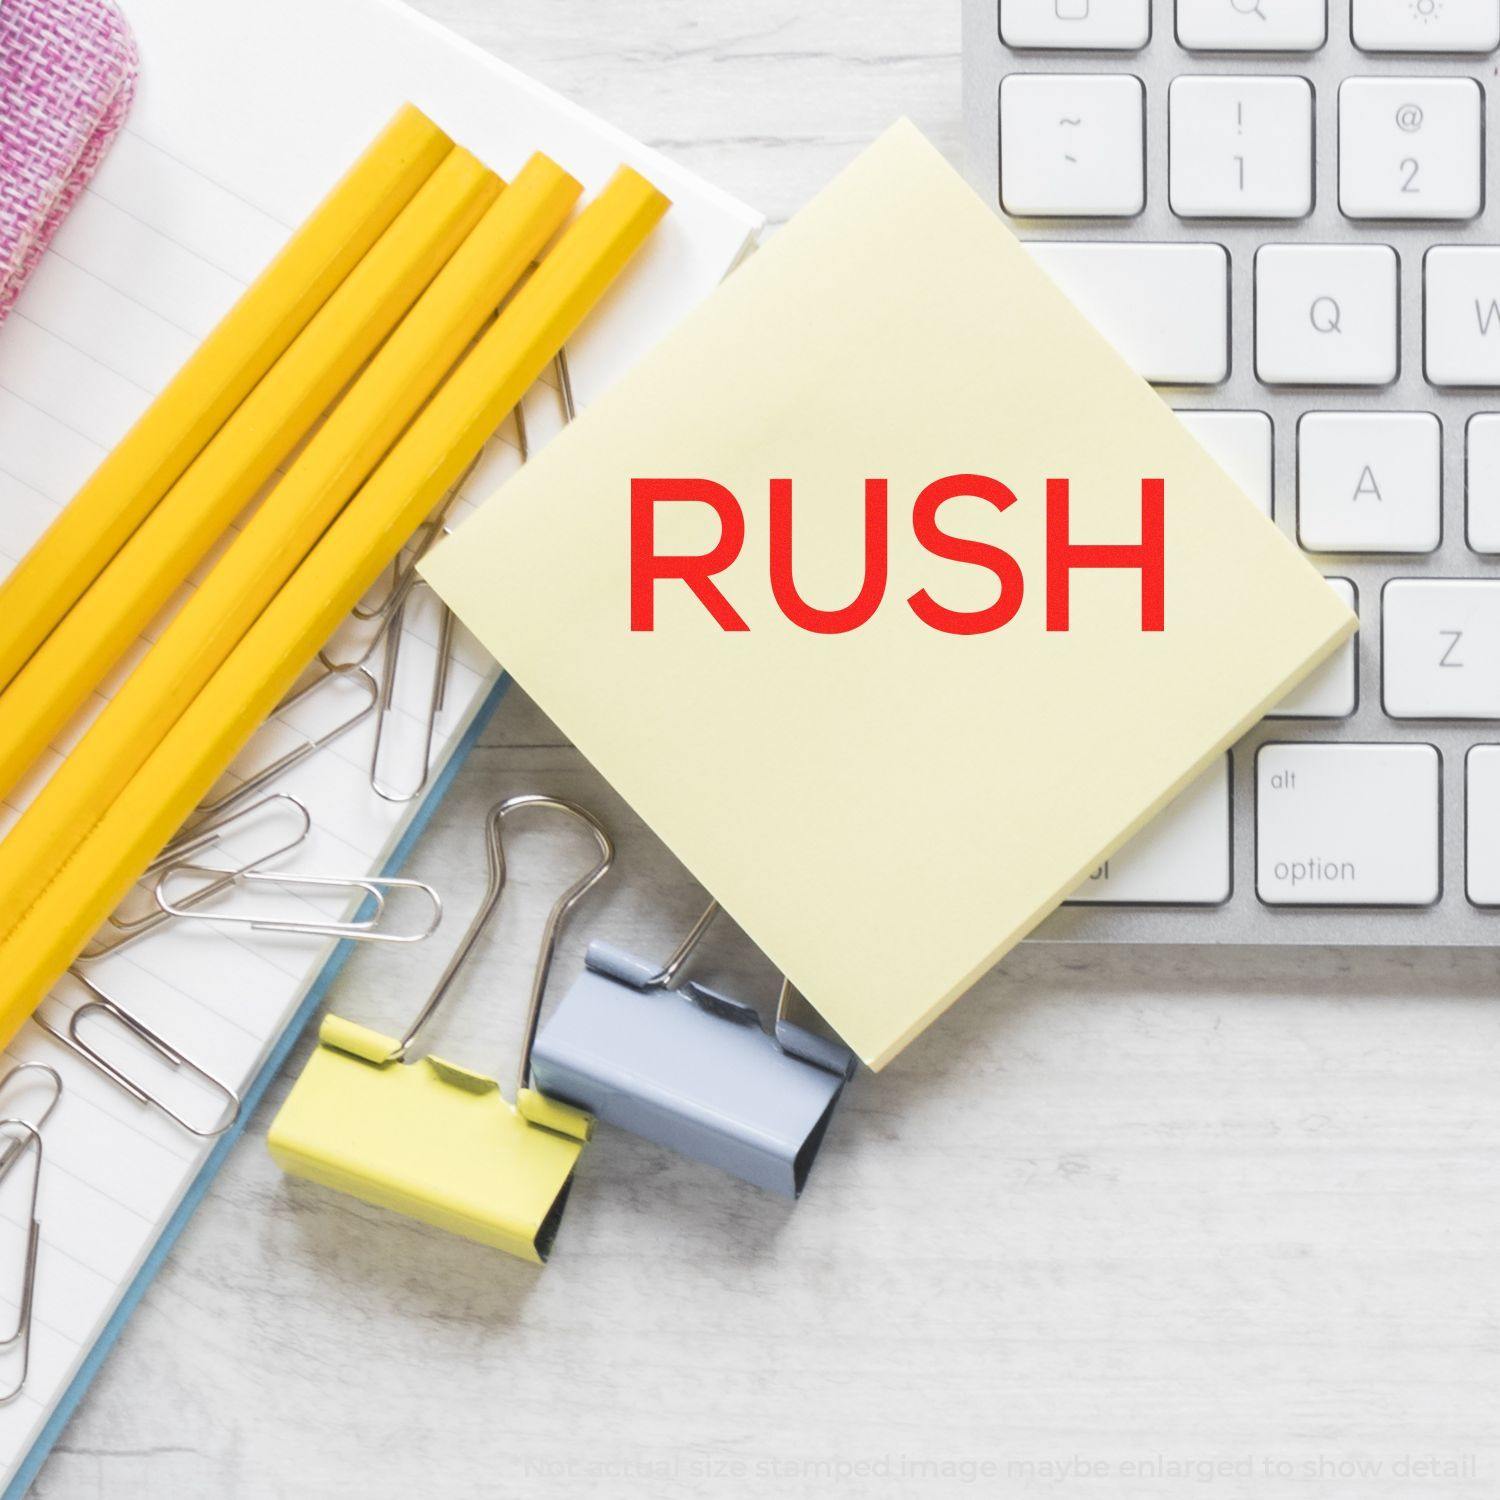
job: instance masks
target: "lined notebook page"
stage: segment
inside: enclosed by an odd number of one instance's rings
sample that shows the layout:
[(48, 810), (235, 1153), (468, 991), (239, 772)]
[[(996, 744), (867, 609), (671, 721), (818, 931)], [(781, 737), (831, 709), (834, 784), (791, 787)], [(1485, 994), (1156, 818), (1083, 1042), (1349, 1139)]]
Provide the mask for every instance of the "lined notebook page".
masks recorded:
[[(593, 192), (623, 160), (645, 172), (675, 201), (668, 219), (568, 352), (578, 400), (597, 394), (723, 278), (760, 225), (752, 213), (438, 28), (385, 0), (264, 0), (234, 9), (186, 0), (123, 0), (143, 52), (142, 84), (131, 119), (0, 331), (0, 574), (16, 562), (323, 193), (402, 101), (410, 99), (507, 177), (534, 148), (549, 151)], [(29, 1373), (23, 1394), (0, 1410), (0, 1470), (12, 1477), (211, 1148), (125, 1093), (31, 1023), (9, 1049), (8, 1062), (44, 1061), (64, 1077), (64, 1098), (46, 1123), (39, 1209), (42, 1227)], [(331, 941), (179, 922), (85, 969), (103, 990), (212, 1074), (242, 1090), (250, 1082), (332, 951)], [(418, 805), (381, 799), (368, 782), (375, 722), (370, 718), (278, 779), (268, 790), (297, 797), (312, 814), (308, 839), (275, 870), (361, 875), (380, 870)], [(381, 766), (389, 783), (412, 785), (418, 774), (440, 622), (434, 600), (419, 589), (407, 613), (393, 713), (386, 724)], [(238, 761), (221, 792), (338, 721), (364, 701), (349, 682), (335, 679), (267, 723)], [(460, 628), (433, 750), (434, 777), (489, 693), (497, 669)], [(84, 1023), (89, 1042), (198, 1120), (211, 1116), (215, 1102), (97, 1017)], [(4, 832), (213, 561), (210, 557), (0, 811)], [(29, 1173), (17, 1169), (0, 1190), (0, 1337), (16, 1309)], [(298, 832), (296, 809), (283, 796), (240, 827), (208, 859), (228, 864)], [(450, 513), (459, 520), (519, 464), (511, 424), (489, 446)], [(561, 424), (558, 392), (543, 385), (526, 399), (530, 437), (538, 445)], [(278, 915), (338, 916), (350, 910), (345, 894), (279, 896)], [(35, 1116), (45, 1091), (31, 1082), (4, 1094), (0, 1114)], [(60, 1027), (87, 993), (65, 979), (42, 1009)], [(371, 627), (350, 622), (330, 654), (355, 657)], [(0, 1391), (14, 1380), (18, 1359), (0, 1353)]]

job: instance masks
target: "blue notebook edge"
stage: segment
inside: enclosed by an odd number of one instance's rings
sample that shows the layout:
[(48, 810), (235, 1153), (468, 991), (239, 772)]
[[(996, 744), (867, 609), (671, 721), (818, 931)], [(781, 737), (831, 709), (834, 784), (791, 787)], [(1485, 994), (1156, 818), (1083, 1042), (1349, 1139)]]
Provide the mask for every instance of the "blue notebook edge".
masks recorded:
[[(244, 1095), (236, 1123), (220, 1137), (165, 1226), (3, 1495), (3, 1500), (21, 1500), (55, 1445), (135, 1309), (206, 1194), (226, 1158), (242, 1136), (265, 1093), (328, 992), (355, 946), (347, 939), (335, 948)], [(502, 675), (477, 713), (396, 846), (381, 873), (388, 876), (398, 874), (503, 698), (511, 679)]]

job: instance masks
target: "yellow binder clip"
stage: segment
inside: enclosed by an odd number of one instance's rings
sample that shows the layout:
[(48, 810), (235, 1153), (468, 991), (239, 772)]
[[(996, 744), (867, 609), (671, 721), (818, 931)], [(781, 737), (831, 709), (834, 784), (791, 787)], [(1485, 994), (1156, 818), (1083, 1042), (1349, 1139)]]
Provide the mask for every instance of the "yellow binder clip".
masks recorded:
[[(400, 1041), (330, 1014), (321, 1023), (318, 1045), (269, 1131), (268, 1144), (273, 1159), (286, 1172), (541, 1264), (550, 1251), (583, 1144), (592, 1134), (592, 1117), (547, 1099), (530, 1086), (530, 1057), (561, 922), (613, 865), (614, 845), (592, 815), (570, 802), (528, 793), (493, 806), (486, 821), (489, 881), (485, 897), (436, 986)], [(599, 861), (559, 897), (547, 917), (531, 985), (515, 1105), (505, 1100), (495, 1079), (431, 1055), (408, 1064), (406, 1054), (447, 993), (500, 902), (507, 875), (501, 827), (506, 818), (527, 808), (562, 813), (586, 826), (599, 849)]]

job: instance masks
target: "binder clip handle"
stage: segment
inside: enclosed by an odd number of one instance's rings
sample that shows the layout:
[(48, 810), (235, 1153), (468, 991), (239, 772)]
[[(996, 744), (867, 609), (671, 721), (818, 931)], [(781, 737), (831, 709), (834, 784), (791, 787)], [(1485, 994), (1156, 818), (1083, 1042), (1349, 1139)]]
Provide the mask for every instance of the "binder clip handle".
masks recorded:
[[(816, 1012), (783, 975), (772, 1034), (782, 1052), (847, 1079), (853, 1076), (857, 1063), (853, 1052), (840, 1041), (820, 1034), (810, 1024)], [(646, 964), (608, 943), (590, 943), (587, 960), (588, 967), (640, 990), (677, 990), (683, 973), (722, 907), (713, 899), (664, 965), (654, 971)], [(680, 985), (681, 993), (707, 1012), (738, 1024), (761, 1025), (756, 1010), (709, 987), (690, 982)]]
[(498, 907), (508, 877), (502, 825), (517, 813), (533, 810), (559, 814), (583, 826), (591, 835), (599, 853), (596, 862), (559, 895), (551, 908), (542, 933), (530, 988), (518, 1075), (517, 1104), (530, 1092), (531, 1055), (561, 925), (582, 899), (612, 868), (615, 852), (613, 842), (601, 824), (587, 810), (570, 801), (541, 794), (519, 794), (494, 805), (486, 818), (487, 888), (478, 908), (438, 981), (404, 1035), (384, 1059), (385, 1063), (403, 1062), (416, 1039), (444, 999)]
[(844, 1043), (813, 1029), (795, 1017), (803, 1017), (810, 1020), (817, 1014), (788, 978), (783, 977), (778, 999), (773, 1031), (775, 1040), (784, 1053), (843, 1077), (846, 1081), (853, 1077), (857, 1064), (856, 1056)]
[(680, 975), (695, 953), (711, 925), (722, 909), (718, 900), (712, 900), (678, 947), (661, 968), (648, 978), (641, 982), (639, 987), (646, 989), (658, 988), (671, 989), (675, 988)]

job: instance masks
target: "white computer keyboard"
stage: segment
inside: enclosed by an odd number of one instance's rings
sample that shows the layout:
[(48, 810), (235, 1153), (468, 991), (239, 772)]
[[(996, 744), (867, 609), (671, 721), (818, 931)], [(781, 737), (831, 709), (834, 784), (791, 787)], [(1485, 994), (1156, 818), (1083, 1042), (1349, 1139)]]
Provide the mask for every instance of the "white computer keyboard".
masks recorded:
[(965, 112), (968, 173), (1054, 277), (1360, 614), (1361, 635), (1082, 889), (1042, 932), (1062, 939), (1487, 945), (1500, 940), (1500, 215), (1485, 158), (1500, 93), (1500, 0), (965, 0)]

